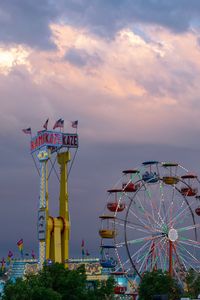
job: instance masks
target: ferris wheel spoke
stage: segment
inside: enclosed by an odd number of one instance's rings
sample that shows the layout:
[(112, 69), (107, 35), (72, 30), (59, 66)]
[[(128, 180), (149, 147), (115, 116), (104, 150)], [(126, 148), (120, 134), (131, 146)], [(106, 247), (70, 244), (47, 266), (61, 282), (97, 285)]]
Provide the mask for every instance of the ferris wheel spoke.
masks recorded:
[(165, 260), (164, 262), (164, 257), (166, 257), (167, 249), (163, 244), (165, 243), (166, 239), (165, 235), (164, 237), (163, 237), (160, 239), (155, 241), (155, 245), (158, 250), (159, 254), (158, 256), (160, 259), (161, 267), (162, 265), (164, 270)]
[(119, 263), (119, 267), (116, 269), (119, 270), (121, 268), (124, 272), (124, 270), (121, 259), (117, 250), (117, 249), (116, 247), (115, 252)]
[[(136, 263), (137, 262), (138, 263), (142, 260), (143, 260), (146, 254), (144, 253), (141, 257), (141, 254), (139, 258), (139, 255), (138, 255)], [(150, 255), (152, 251), (152, 246), (154, 242), (155, 241), (150, 241), (150, 251), (148, 251), (149, 256)]]
[[(157, 218), (158, 216), (158, 220), (162, 221), (160, 222), (163, 223), (163, 220), (160, 214), (160, 209), (156, 201), (154, 201), (152, 194), (149, 190), (148, 187), (146, 187), (147, 184), (145, 184), (146, 190), (146, 193), (150, 201), (151, 210), (153, 219), (155, 223), (159, 228), (160, 224), (157, 220), (156, 222), (155, 214)], [(153, 202), (152, 200), (153, 198)]]
[(143, 259), (143, 263), (142, 261), (141, 265), (139, 269), (139, 273), (141, 273), (142, 270), (144, 265), (145, 265), (146, 262), (148, 258), (149, 254), (148, 252), (142, 257)]
[[(147, 219), (149, 224), (152, 224), (152, 218), (151, 214), (148, 213), (150, 212), (147, 212), (142, 204), (139, 196), (137, 194), (136, 198), (137, 198), (135, 202), (134, 200), (134, 203), (136, 206), (138, 210), (138, 212), (143, 214), (143, 217), (144, 215)], [(138, 202), (140, 206), (138, 208), (137, 204)]]
[(160, 247), (158, 247), (158, 256), (160, 260), (161, 269), (164, 270), (164, 262), (162, 253)]
[(135, 229), (135, 226), (136, 226), (143, 229), (147, 229), (149, 233), (150, 232), (154, 232), (155, 230), (151, 227), (139, 224), (128, 220), (127, 221), (118, 217), (116, 217), (116, 220), (118, 220), (122, 222), (123, 222), (122, 225), (125, 221), (128, 225), (129, 224), (134, 226), (133, 229)]
[(159, 184), (159, 204), (156, 205), (156, 208), (158, 219), (161, 223), (162, 224), (164, 223), (163, 219), (161, 215), (161, 205), (163, 200), (164, 202), (164, 195), (162, 189), (162, 185), (160, 181)]
[(140, 268), (139, 269), (139, 273), (141, 273), (143, 267), (148, 259), (149, 254), (151, 250), (151, 246), (150, 244), (149, 251), (144, 255), (143, 259), (144, 258), (142, 263), (141, 264)]
[(180, 241), (178, 242), (182, 244), (180, 245), (181, 249), (182, 249), (188, 254), (190, 258), (192, 257), (196, 263), (200, 264), (200, 260), (199, 260), (192, 254), (182, 245), (186, 243)]
[(200, 224), (194, 224), (196, 225), (186, 226), (188, 227), (177, 228), (178, 233), (179, 232), (182, 232), (197, 228), (199, 228), (200, 226)]
[(160, 194), (159, 201), (159, 214), (160, 216), (161, 212), (162, 203), (164, 199), (163, 200), (164, 196), (163, 191), (163, 185), (161, 181), (159, 184), (159, 190)]
[[(149, 243), (151, 244), (151, 251), (152, 249), (152, 244), (156, 242), (154, 241), (160, 238), (158, 236), (157, 239), (151, 240), (148, 241), (145, 245), (145, 247), (142, 246), (133, 256), (134, 258), (136, 255), (136, 263), (138, 264), (144, 259), (146, 255), (144, 251), (144, 250)], [(148, 251), (148, 252), (150, 256), (150, 251)], [(141, 254), (143, 251), (144, 253), (143, 255)]]
[(121, 246), (126, 244), (124, 243), (131, 244), (135, 244), (142, 243), (146, 241), (152, 240), (154, 238), (150, 237), (143, 237), (145, 238), (140, 238), (133, 240), (131, 240), (117, 244), (117, 246)]
[[(185, 255), (181, 253), (181, 250), (176, 248), (175, 252), (176, 254), (176, 258), (177, 256), (179, 267), (180, 265), (180, 268), (182, 263), (186, 271), (188, 269), (186, 264), (185, 265), (185, 261), (184, 257)], [(188, 264), (187, 260), (186, 262)]]
[(133, 214), (131, 215), (135, 215), (134, 216), (139, 222), (145, 226), (148, 226), (146, 227), (150, 226), (146, 223), (145, 222), (142, 218), (139, 218), (137, 214), (135, 214), (133, 210), (130, 208), (129, 207), (129, 211)]
[[(144, 249), (149, 245), (147, 244), (151, 243), (151, 241), (147, 241), (140, 249), (139, 247), (139, 251), (138, 249), (132, 256), (131, 254), (131, 258), (133, 261), (134, 257), (136, 257), (136, 261), (135, 262), (139, 261), (138, 260), (138, 257), (143, 250), (144, 252)], [(129, 261), (129, 259), (127, 259), (123, 265), (127, 264)]]
[[(175, 252), (176, 261), (174, 263), (173, 270), (180, 283), (181, 283), (181, 276), (182, 278), (181, 272), (185, 278), (185, 274), (184, 276), (186, 269), (187, 271), (187, 267), (184, 262), (183, 257), (181, 257), (177, 252), (177, 248), (175, 244), (173, 244), (174, 254)], [(177, 266), (176, 264), (177, 261)], [(178, 268), (180, 269), (177, 269)]]
[(183, 240), (179, 240), (179, 243), (187, 245), (193, 247), (200, 248), (200, 243), (196, 241), (184, 238), (181, 239)]
[[(179, 213), (172, 219), (172, 223), (175, 225), (177, 220), (181, 220), (182, 221), (191, 213), (189, 209), (188, 208), (187, 204), (184, 205), (186, 205), (182, 211), (179, 212), (181, 213)], [(191, 208), (192, 206), (192, 205), (195, 201), (193, 200), (190, 205)], [(184, 215), (182, 218), (183, 213)]]
[(129, 245), (142, 243), (148, 241), (150, 241), (156, 239), (160, 237), (161, 237), (163, 236), (159, 234), (159, 235), (152, 236), (151, 234), (151, 236), (147, 236), (145, 237), (132, 240), (126, 240), (125, 242), (117, 243), (116, 244), (117, 247), (121, 247), (125, 245), (125, 244), (129, 244)]
[[(131, 226), (128, 222), (128, 225), (126, 225), (127, 228), (134, 229), (134, 230), (146, 233), (150, 233), (153, 231), (142, 229), (143, 228), (138, 228), (134, 226)], [(115, 225), (120, 225), (120, 226), (124, 227), (124, 223), (116, 222), (115, 220)]]
[[(142, 208), (138, 211), (140, 212), (140, 210), (143, 214), (148, 220), (149, 224), (156, 224), (159, 228), (159, 223), (156, 221), (154, 213), (151, 214), (151, 212), (150, 214), (146, 208), (144, 208), (144, 204), (143, 206), (139, 197), (138, 198), (138, 202), (140, 203), (140, 207), (138, 208)], [(152, 211), (154, 211), (152, 201), (150, 201), (150, 206), (151, 204)]]
[(130, 240), (126, 242), (129, 244), (135, 244), (143, 242), (149, 240), (153, 240), (163, 236), (162, 233), (160, 236), (160, 234), (156, 236), (150, 236), (146, 237), (133, 240)]
[[(142, 255), (141, 255), (144, 250), (145, 252), (145, 247), (146, 249), (151, 242), (149, 239), (144, 245), (135, 252), (133, 253), (135, 254), (131, 255), (131, 258), (134, 262), (134, 264), (138, 264), (138, 259), (140, 256), (140, 258), (144, 256)], [(120, 259), (121, 267), (123, 270), (125, 266), (129, 263), (129, 259), (127, 259), (123, 264)]]
[(164, 188), (163, 187), (164, 183), (162, 181), (160, 184), (160, 189), (161, 197), (159, 197), (160, 199), (160, 204), (159, 213), (163, 215), (162, 222), (163, 225), (165, 223), (167, 218), (167, 214), (165, 204)]
[[(146, 260), (145, 269), (147, 270), (151, 270), (149, 269), (153, 270), (155, 268), (158, 258), (158, 257), (153, 255), (152, 253), (148, 253), (148, 255)], [(144, 255), (143, 257), (144, 259), (146, 255)], [(152, 245), (151, 246), (152, 248)]]
[(172, 223), (172, 216), (173, 212), (174, 200), (175, 191), (175, 187), (173, 187), (172, 193), (172, 197), (171, 202), (168, 209), (169, 217), (169, 225), (171, 229)]
[(148, 186), (145, 182), (144, 184), (145, 192), (147, 196), (148, 199), (149, 197), (151, 209), (152, 217), (155, 223), (155, 218), (154, 211), (152, 203), (152, 195), (149, 189), (148, 190)]
[[(180, 205), (180, 209), (184, 208), (182, 209), (185, 211), (181, 212), (180, 216), (175, 216), (173, 219), (172, 224), (173, 222), (172, 226), (180, 224), (184, 224), (186, 220), (186, 219), (191, 217), (191, 213), (188, 209), (187, 203), (183, 200)], [(186, 214), (185, 212), (186, 210)]]
[(173, 225), (173, 219), (174, 207), (174, 203), (176, 188), (177, 187), (173, 186), (172, 195), (171, 199), (170, 197), (170, 202), (168, 207), (167, 210), (165, 208), (165, 215), (164, 220), (168, 225), (170, 229)]
[(195, 270), (196, 262), (194, 263), (193, 259), (192, 261), (194, 264), (195, 265), (191, 264), (191, 263), (189, 259), (188, 260), (188, 255), (184, 253), (182, 253), (180, 249), (183, 247), (178, 247), (181, 248), (176, 250), (178, 250), (178, 254), (176, 254), (180, 257), (181, 261), (183, 264), (186, 270), (188, 270), (188, 269), (187, 265), (188, 266), (193, 269)]
[(196, 262), (195, 262), (187, 257), (189, 256), (183, 253), (179, 253), (179, 255), (180, 259), (186, 270), (190, 267), (190, 268), (195, 269), (196, 264), (197, 266)]
[(144, 245), (135, 252), (131, 257), (132, 260), (135, 256), (136, 258), (136, 263), (138, 260), (140, 254), (141, 256), (141, 252), (145, 250), (144, 249), (151, 243), (151, 241), (147, 241)]
[(183, 166), (179, 164), (179, 167), (185, 171), (187, 174), (189, 172), (188, 169), (187, 169)]

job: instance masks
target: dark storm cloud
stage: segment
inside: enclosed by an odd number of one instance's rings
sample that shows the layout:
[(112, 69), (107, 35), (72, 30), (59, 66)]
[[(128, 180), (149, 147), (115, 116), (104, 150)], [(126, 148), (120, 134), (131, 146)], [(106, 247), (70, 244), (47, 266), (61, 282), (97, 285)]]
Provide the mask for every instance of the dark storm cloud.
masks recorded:
[(72, 22), (77, 25), (89, 27), (91, 31), (103, 36), (113, 36), (117, 31), (126, 26), (130, 26), (137, 22), (144, 23), (156, 24), (167, 27), (176, 32), (182, 32), (188, 30), (192, 22), (198, 19), (200, 14), (200, 2), (197, 0), (188, 1), (188, 0), (177, 1), (169, 0), (137, 0), (133, 1), (127, 0), (112, 0), (108, 1), (106, 0), (84, 1), (77, 1), (71, 0), (62, 2), (67, 11), (66, 16)]
[(99, 65), (102, 61), (100, 57), (96, 53), (92, 54), (90, 54), (86, 51), (83, 49), (70, 48), (65, 55), (64, 58), (66, 60), (72, 64), (76, 66), (81, 67), (88, 65), (93, 67)]
[(6, 43), (24, 43), (34, 47), (35, 46), (40, 48), (47, 49), (55, 47), (55, 45), (51, 41), (51, 31), (49, 27), (49, 23), (55, 19), (58, 13), (56, 6), (53, 1), (45, 0), (42, 1), (38, 0), (8, 0), (6, 1), (1, 1), (0, 6), (0, 41)]
[(24, 43), (28, 45), (45, 49), (55, 47), (51, 40), (51, 31), (49, 27), (50, 23), (60, 21), (80, 27), (85, 27), (94, 33), (106, 37), (113, 37), (117, 31), (127, 26), (132, 26), (136, 23), (156, 24), (167, 27), (176, 32), (183, 32), (189, 29), (191, 24), (199, 19), (200, 13), (200, 1), (196, 0), (176, 0), (137, 0), (133, 1), (127, 0), (95, 0), (91, 1), (87, 0), (62, 0), (58, 1), (50, 0), (8, 0), (0, 2), (0, 41), (6, 43)]
[[(155, 144), (156, 145), (129, 143), (95, 143), (85, 139), (80, 135), (79, 137), (81, 146), (79, 150), (69, 178), (69, 198), (71, 221), (70, 256), (73, 257), (81, 256), (81, 240), (84, 238), (87, 248), (92, 256), (98, 256), (99, 245), (101, 241), (98, 232), (100, 225), (99, 216), (103, 213), (106, 203), (107, 195), (106, 191), (114, 186), (121, 176), (121, 170), (138, 167), (144, 160), (176, 161), (180, 163), (190, 170), (198, 171), (197, 167), (200, 163), (199, 154), (199, 150)], [(29, 141), (28, 137), (20, 133), (21, 128), (15, 128), (10, 136), (10, 142), (0, 134), (2, 144), (7, 146), (1, 148), (0, 165), (1, 165), (0, 174), (1, 178), (0, 183), (1, 210), (0, 213), (0, 234), (2, 242), (0, 252), (0, 256), (6, 256), (9, 249), (12, 249), (17, 257), (18, 253), (16, 241), (22, 237), (24, 238), (24, 242), (25, 252), (33, 248), (38, 255), (37, 248), (37, 216), (39, 189), (39, 178), (36, 172), (28, 149)], [(58, 190), (58, 181), (52, 171), (49, 184), (49, 195), (50, 213), (53, 217), (57, 215), (59, 191)], [(4, 225), (8, 223), (9, 219), (9, 226), (5, 229)]]

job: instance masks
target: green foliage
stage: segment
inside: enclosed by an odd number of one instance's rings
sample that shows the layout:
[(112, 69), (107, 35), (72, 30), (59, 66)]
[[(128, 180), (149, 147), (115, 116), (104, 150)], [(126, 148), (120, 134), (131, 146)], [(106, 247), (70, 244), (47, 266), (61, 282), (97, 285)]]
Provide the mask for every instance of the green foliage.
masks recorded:
[(94, 300), (113, 299), (114, 281), (111, 277), (105, 282), (96, 282), (93, 289), (88, 288), (84, 266), (82, 266), (76, 270), (71, 271), (67, 269), (61, 264), (56, 263), (49, 266), (44, 266), (43, 270), (36, 275), (29, 275), (25, 280), (19, 279), (14, 283), (8, 281), (5, 287), (3, 300), (67, 300)]
[(167, 272), (163, 272), (160, 270), (156, 270), (158, 271), (146, 272), (145, 272), (142, 278), (142, 280), (139, 287), (139, 299), (142, 300), (151, 300), (153, 299), (153, 295), (163, 294), (167, 294), (170, 300), (177, 299), (179, 299), (181, 291), (180, 290), (177, 283), (174, 278), (172, 278)]
[(93, 295), (94, 293), (95, 297), (94, 299), (102, 300), (100, 299), (107, 299), (111, 300), (114, 299), (114, 295), (113, 293), (115, 281), (113, 277), (109, 277), (107, 281), (99, 282), (98, 281), (94, 287)]
[(192, 269), (190, 269), (187, 274), (186, 279), (186, 284), (187, 292), (184, 293), (184, 296), (187, 296), (191, 298), (197, 298), (200, 293), (200, 274), (194, 270)]

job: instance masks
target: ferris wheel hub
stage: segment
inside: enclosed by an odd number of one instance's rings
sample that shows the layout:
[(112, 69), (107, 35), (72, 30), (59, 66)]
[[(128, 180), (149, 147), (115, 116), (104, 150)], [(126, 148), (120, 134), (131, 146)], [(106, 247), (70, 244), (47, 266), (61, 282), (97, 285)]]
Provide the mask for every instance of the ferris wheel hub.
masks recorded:
[(170, 241), (175, 242), (178, 238), (178, 233), (176, 229), (172, 228), (171, 228), (168, 233), (168, 237)]

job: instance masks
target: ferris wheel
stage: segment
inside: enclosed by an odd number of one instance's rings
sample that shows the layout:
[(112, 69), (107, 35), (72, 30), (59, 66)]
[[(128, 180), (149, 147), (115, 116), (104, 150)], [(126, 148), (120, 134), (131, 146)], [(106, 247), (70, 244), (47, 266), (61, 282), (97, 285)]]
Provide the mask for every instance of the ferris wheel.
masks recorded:
[(172, 276), (176, 277), (181, 284), (183, 284), (186, 272), (190, 269), (200, 271), (200, 198), (198, 191), (200, 192), (200, 183), (197, 175), (188, 172), (185, 168), (178, 164), (169, 162), (161, 163), (157, 161), (147, 161), (142, 163), (139, 168), (123, 171), (120, 179), (114, 188), (108, 190), (108, 197), (104, 213), (100, 216), (101, 222), (101, 229), (98, 231), (101, 238), (101, 263), (104, 268), (110, 269), (113, 274), (125, 274), (139, 281), (145, 271), (151, 271), (160, 269), (168, 272)]

